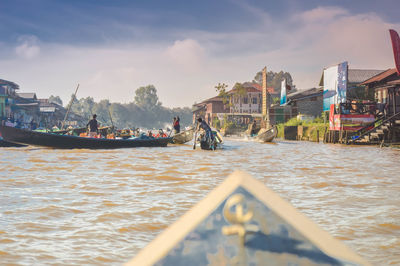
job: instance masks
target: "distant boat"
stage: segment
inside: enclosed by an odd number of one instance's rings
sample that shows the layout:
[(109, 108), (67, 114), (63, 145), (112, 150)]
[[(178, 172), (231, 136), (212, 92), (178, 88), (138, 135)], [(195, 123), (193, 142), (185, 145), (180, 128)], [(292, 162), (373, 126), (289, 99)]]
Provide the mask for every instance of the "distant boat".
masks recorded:
[(168, 143), (172, 141), (172, 138), (143, 138), (121, 139), (94, 138), (65, 135), (60, 135), (51, 133), (39, 132), (5, 126), (0, 126), (0, 133), (5, 140), (14, 143), (32, 145), (65, 149), (111, 149), (122, 148), (145, 147), (165, 147)]
[(174, 135), (172, 138), (172, 143), (177, 144), (183, 144), (192, 140), (193, 140), (194, 132), (194, 127), (190, 127), (190, 128)]
[(278, 132), (278, 130), (276, 126), (273, 126), (273, 127), (267, 130), (264, 129), (260, 129), (260, 130), (256, 136), (251, 137), (251, 139), (253, 139), (257, 141), (264, 142), (270, 142), (277, 136)]

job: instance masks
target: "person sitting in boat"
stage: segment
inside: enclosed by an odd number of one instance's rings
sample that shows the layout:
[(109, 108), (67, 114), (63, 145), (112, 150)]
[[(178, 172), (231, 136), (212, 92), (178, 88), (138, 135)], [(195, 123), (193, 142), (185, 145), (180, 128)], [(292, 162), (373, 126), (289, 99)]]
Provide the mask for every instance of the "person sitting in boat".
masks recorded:
[(212, 131), (210, 127), (202, 118), (198, 118), (198, 124), (196, 130), (197, 131), (201, 129), (203, 129), (205, 132), (205, 136), (207, 141), (213, 141), (214, 139), (214, 135), (213, 137)]
[(250, 134), (251, 136), (255, 136), (257, 134), (257, 130), (255, 129), (257, 129), (257, 125), (256, 120), (253, 120), (253, 122), (250, 127)]
[(154, 138), (153, 134), (151, 130), (149, 130), (147, 136), (150, 138)]
[(174, 116), (173, 128), (174, 126), (175, 134), (180, 133), (180, 120), (179, 116), (175, 117)]
[(95, 114), (94, 114), (92, 119), (88, 122), (87, 126), (89, 126), (89, 137), (93, 138), (97, 137), (99, 124), (96, 119), (97, 115)]
[(168, 136), (164, 133), (163, 129), (159, 129), (159, 133), (155, 136), (158, 138), (163, 138)]

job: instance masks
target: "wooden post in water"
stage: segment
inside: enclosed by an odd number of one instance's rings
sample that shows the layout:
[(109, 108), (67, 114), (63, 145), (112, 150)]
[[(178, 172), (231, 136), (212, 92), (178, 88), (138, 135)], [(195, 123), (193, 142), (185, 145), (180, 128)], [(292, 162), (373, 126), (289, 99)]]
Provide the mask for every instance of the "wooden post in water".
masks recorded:
[(316, 142), (320, 143), (319, 142), (319, 130), (317, 128), (317, 133)]

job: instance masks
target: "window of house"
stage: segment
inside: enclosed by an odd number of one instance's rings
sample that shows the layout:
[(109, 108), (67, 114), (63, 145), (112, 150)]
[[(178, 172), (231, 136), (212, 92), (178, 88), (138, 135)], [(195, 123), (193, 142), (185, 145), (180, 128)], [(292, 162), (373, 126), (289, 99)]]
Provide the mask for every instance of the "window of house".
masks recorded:
[(257, 98), (255, 96), (253, 99), (252, 97), (252, 102), (253, 104), (257, 104)]
[(243, 100), (244, 104), (248, 104), (248, 97), (244, 97)]

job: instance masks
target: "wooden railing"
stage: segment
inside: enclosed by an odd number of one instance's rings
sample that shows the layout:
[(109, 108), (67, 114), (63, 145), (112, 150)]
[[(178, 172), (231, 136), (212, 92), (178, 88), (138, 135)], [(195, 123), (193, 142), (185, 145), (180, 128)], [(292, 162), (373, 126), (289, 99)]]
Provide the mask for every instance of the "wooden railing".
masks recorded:
[[(397, 113), (387, 118), (383, 117), (381, 117), (373, 122), (365, 126), (359, 130), (353, 135), (351, 140), (347, 141), (347, 144), (351, 144), (355, 142), (355, 141), (368, 134), (385, 124), (387, 122), (394, 119), (396, 117), (400, 115), (400, 112)], [(375, 125), (377, 123), (381, 123), (377, 126), (375, 126)], [(371, 126), (374, 126), (373, 128), (369, 129)]]

